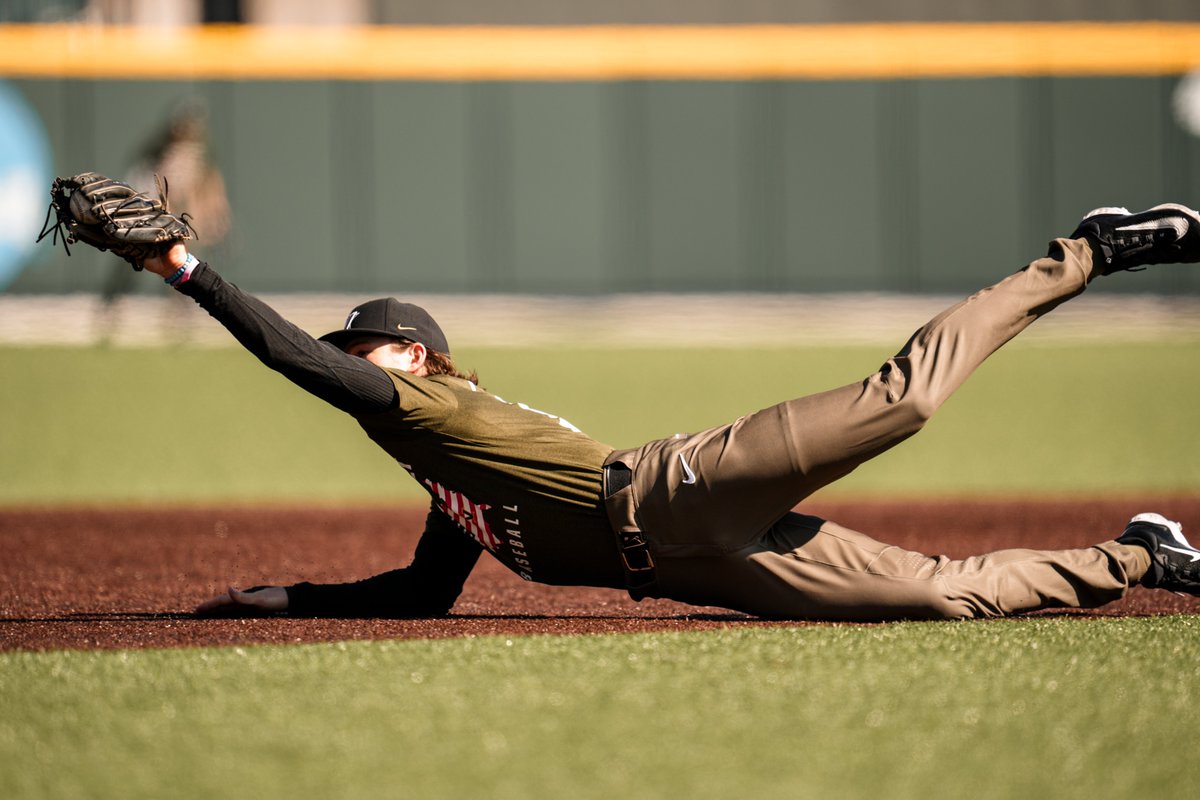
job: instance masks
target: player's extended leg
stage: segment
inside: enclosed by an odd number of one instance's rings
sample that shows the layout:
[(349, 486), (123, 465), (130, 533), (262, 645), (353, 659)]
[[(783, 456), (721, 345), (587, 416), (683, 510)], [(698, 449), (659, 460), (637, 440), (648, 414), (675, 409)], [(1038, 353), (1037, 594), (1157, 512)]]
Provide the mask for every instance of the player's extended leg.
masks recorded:
[[(1095, 275), (1146, 263), (1200, 260), (1200, 215), (1176, 205), (1131, 216), (1106, 208), (1088, 215), (1072, 238), (1052, 242), (1051, 254), (944, 311), (917, 331), (896, 356), (862, 382), (780, 404), (690, 437), (662, 440), (614, 456), (633, 469), (633, 494), (640, 528), (654, 540), (656, 553), (685, 555), (724, 552), (746, 545), (807, 496), (918, 431), (936, 410), (988, 356), (1044, 314), (1079, 293)], [(629, 516), (616, 509), (614, 518)]]
[(926, 555), (890, 546), (825, 519), (790, 513), (755, 544), (720, 556), (663, 559), (659, 565), (661, 596), (696, 604), (726, 607), (769, 618), (859, 621), (906, 619), (958, 619), (1002, 616), (1047, 608), (1082, 608), (1099, 606), (1119, 598), (1145, 575), (1152, 562), (1147, 547), (1128, 541), (1110, 541), (1087, 548), (1051, 551), (1012, 549), (960, 560)]
[[(1172, 536), (1150, 545), (1128, 538), (1074, 551), (1009, 550), (955, 562), (897, 548), (825, 521), (788, 512), (799, 500), (914, 433), (986, 357), (1047, 311), (1082, 291), (1092, 276), (1145, 264), (1200, 261), (1200, 214), (1169, 205), (1134, 216), (1112, 208), (1090, 213), (1072, 238), (1053, 243), (1050, 256), (945, 311), (920, 329), (897, 355), (862, 383), (784, 403), (692, 437), (659, 441), (612, 456), (632, 468), (632, 484), (611, 498), (607, 510), (617, 529), (643, 531), (657, 563), (657, 582), (643, 594), (731, 608), (771, 617), (862, 620), (989, 616), (1050, 607), (1094, 606), (1118, 598), (1135, 581), (1157, 586), (1151, 566), (1173, 551)], [(1200, 550), (1180, 555), (1190, 566)]]
[(993, 352), (1043, 313), (1083, 291), (1092, 273), (1092, 254), (1084, 240), (1064, 241), (1062, 257), (1037, 260), (1025, 269), (947, 309), (918, 330), (895, 356), (862, 382), (792, 400), (745, 416), (733, 423), (688, 437), (652, 442), (623, 459), (633, 467), (639, 517), (664, 554), (680, 546), (687, 552), (698, 546), (717, 552), (745, 545), (810, 494), (917, 432), (949, 395)]

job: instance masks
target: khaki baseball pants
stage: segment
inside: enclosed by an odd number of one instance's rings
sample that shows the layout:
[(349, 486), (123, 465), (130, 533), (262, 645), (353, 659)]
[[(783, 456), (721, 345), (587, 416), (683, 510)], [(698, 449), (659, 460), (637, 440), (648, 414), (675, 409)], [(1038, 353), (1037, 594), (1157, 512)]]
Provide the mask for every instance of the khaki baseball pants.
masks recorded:
[(1148, 570), (1149, 556), (1143, 548), (1109, 541), (1089, 548), (1062, 551), (1006, 550), (958, 561), (902, 550), (825, 520), (791, 511), (801, 500), (917, 432), (939, 407), (988, 356), (1046, 312), (1083, 291), (1091, 277), (1091, 252), (1083, 240), (1059, 240), (1062, 258), (1044, 258), (944, 311), (917, 331), (898, 354), (862, 382), (766, 408), (723, 426), (614, 453), (609, 459), (632, 469), (632, 483), (606, 501), (611, 522), (619, 529), (643, 532), (656, 562), (656, 582), (641, 595), (734, 609), (765, 617), (834, 620), (937, 619), (999, 616), (1050, 607), (1092, 607), (1117, 599)]

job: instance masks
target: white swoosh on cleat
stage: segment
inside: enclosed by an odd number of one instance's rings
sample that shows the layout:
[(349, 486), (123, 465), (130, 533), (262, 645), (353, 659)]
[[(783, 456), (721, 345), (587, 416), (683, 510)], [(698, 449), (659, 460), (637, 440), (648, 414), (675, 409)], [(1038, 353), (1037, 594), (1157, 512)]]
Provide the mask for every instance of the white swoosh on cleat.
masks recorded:
[(1189, 226), (1187, 221), (1178, 217), (1168, 217), (1163, 219), (1154, 220), (1136, 224), (1119, 227), (1115, 230), (1122, 231), (1159, 230), (1170, 228), (1175, 231), (1177, 238), (1182, 238), (1187, 232)]
[(697, 479), (685, 458), (682, 452), (677, 453), (685, 474), (682, 480), (682, 484), (695, 484)]
[(1189, 556), (1192, 563), (1200, 561), (1200, 551), (1183, 549), (1160, 543), (1159, 548), (1168, 550)]

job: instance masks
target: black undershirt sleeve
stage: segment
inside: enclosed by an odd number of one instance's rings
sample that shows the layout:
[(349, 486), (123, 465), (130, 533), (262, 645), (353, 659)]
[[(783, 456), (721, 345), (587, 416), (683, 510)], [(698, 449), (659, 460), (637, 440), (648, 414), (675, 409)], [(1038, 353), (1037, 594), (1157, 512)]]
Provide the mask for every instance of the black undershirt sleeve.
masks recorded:
[(232, 334), (243, 346), (267, 366), (283, 375), (297, 385), (341, 410), (353, 415), (386, 411), (395, 407), (398, 400), (395, 385), (383, 370), (361, 358), (350, 356), (331, 344), (319, 341), (285, 319), (263, 302), (225, 281), (207, 264), (202, 263), (192, 271), (190, 279), (179, 287), (179, 291), (193, 299)]
[[(383, 370), (361, 358), (350, 356), (331, 344), (321, 342), (286, 320), (266, 304), (222, 279), (215, 270), (202, 262), (178, 290), (191, 297), (263, 363), (312, 394), (353, 415), (382, 412), (394, 408), (398, 400), (395, 385)], [(305, 617), (416, 617), (444, 615), (453, 606), (483, 547), (436, 507), (431, 508), (411, 565), (356, 582), (341, 584), (314, 584), (306, 582), (287, 587), (289, 615)]]
[(339, 584), (314, 584), (306, 582), (286, 587), (288, 598), (288, 615), (298, 617), (366, 617), (405, 618), (447, 615), (461, 592), (464, 584), (482, 552), (482, 546), (441, 511), (431, 505), (425, 528), (410, 565), (406, 568), (390, 571), (358, 582)]

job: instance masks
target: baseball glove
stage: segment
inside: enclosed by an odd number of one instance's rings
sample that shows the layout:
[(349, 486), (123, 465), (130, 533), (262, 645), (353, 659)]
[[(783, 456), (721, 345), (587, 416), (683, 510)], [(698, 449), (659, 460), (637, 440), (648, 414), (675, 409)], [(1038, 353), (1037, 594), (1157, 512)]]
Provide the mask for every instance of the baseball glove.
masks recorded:
[[(102, 251), (107, 250), (129, 262), (135, 270), (142, 270), (141, 262), (165, 251), (176, 241), (196, 238), (188, 214), (173, 215), (168, 208), (166, 182), (155, 177), (158, 198), (138, 192), (129, 185), (93, 172), (85, 172), (68, 178), (56, 178), (51, 187), (51, 202), (39, 242), (53, 231), (55, 243), (61, 235), (65, 251), (70, 255), (69, 245), (80, 241)], [(51, 213), (57, 216), (51, 227)]]

